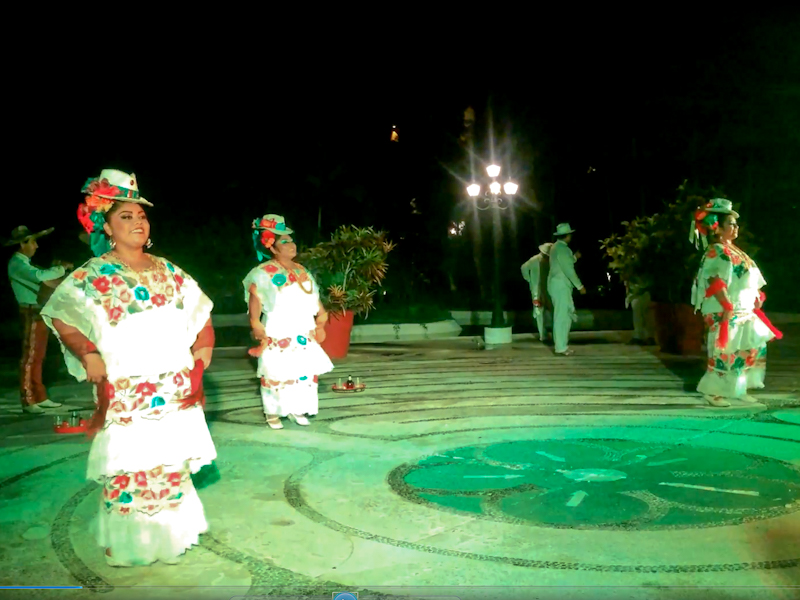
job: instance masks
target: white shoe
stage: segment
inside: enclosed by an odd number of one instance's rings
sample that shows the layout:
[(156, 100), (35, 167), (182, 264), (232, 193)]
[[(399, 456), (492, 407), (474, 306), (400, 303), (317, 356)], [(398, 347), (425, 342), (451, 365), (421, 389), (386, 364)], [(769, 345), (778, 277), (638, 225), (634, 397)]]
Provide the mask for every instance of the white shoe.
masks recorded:
[(750, 403), (757, 404), (761, 404), (761, 402), (756, 398), (750, 395), (746, 395), (741, 398), (740, 399), (745, 402)]
[(569, 349), (568, 349), (563, 352), (555, 352), (556, 355), (563, 356), (572, 356), (574, 353), (575, 352)]
[(24, 406), (21, 410), (25, 413), (32, 414), (44, 414), (47, 412), (40, 406), (36, 404), (34, 405)]
[(267, 416), (266, 421), (269, 427), (274, 430), (278, 430), (283, 429), (283, 424), (282, 424), (279, 416)]
[(289, 418), (297, 424), (302, 426), (306, 426), (311, 425), (307, 418), (303, 415), (288, 414)]
[(731, 406), (730, 402), (719, 396), (715, 396), (705, 395), (704, 397), (707, 402), (712, 406), (717, 407), (729, 407)]
[(57, 408), (62, 406), (62, 404), (60, 403), (55, 402), (49, 399), (45, 400), (37, 405), (43, 408)]

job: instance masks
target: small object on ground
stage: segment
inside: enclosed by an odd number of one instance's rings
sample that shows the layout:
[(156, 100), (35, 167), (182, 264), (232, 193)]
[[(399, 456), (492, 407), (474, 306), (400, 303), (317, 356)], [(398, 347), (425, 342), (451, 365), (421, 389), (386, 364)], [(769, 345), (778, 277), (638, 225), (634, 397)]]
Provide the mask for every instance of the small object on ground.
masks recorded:
[(60, 434), (67, 434), (86, 433), (88, 425), (88, 421), (75, 416), (67, 420), (59, 422), (54, 426), (54, 432)]
[(353, 377), (349, 376), (346, 382), (343, 385), (340, 377), (337, 383), (332, 386), (332, 391), (342, 393), (348, 393), (361, 392), (365, 390), (366, 386), (365, 384), (361, 382), (360, 377), (356, 377), (355, 381), (353, 381)]

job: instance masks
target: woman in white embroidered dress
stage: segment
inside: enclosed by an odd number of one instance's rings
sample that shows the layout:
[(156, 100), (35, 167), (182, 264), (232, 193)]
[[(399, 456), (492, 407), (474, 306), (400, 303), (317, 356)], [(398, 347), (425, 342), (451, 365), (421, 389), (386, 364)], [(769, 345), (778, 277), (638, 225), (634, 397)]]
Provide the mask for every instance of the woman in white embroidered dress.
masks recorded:
[(766, 283), (758, 266), (747, 254), (733, 243), (738, 236), (738, 213), (732, 210), (731, 201), (723, 199), (714, 199), (695, 213), (692, 241), (709, 236), (712, 243), (706, 250), (692, 292), (694, 309), (702, 311), (707, 328), (708, 363), (706, 372), (696, 388), (711, 406), (728, 408), (732, 399), (753, 403), (758, 401), (747, 393), (748, 389), (760, 389), (764, 387), (767, 347), (767, 342), (782, 335), (770, 323), (761, 309), (765, 296), (760, 290)]
[(98, 179), (90, 179), (83, 188), (87, 198), (77, 214), (90, 236), (95, 257), (73, 272), (54, 293), (40, 314), (60, 340), (68, 369), (77, 380), (96, 383), (97, 410), (89, 427), (93, 437), (86, 477), (103, 485), (97, 541), (106, 551), (106, 559), (111, 566), (147, 565), (159, 560), (173, 565), (209, 526), (190, 475), (217, 457), (203, 413), (202, 372), (210, 363), (214, 339), (210, 317), (213, 304), (189, 275), (167, 260), (143, 252), (149, 244), (150, 227), (142, 205), (153, 206), (139, 195), (135, 176), (114, 170), (104, 170)]
[(261, 392), (263, 408), (269, 428), (282, 429), (281, 417), (288, 417), (299, 425), (309, 425), (306, 415), (316, 415), (318, 411), (318, 376), (331, 371), (334, 367), (319, 343), (324, 341), (327, 314), (319, 299), (319, 290), (313, 276), (293, 260), (297, 254), (297, 248), (291, 236), (292, 230), (287, 228), (282, 216), (269, 214), (253, 221), (253, 242), (259, 260), (271, 259), (252, 269), (243, 282), (253, 336), (261, 344), (252, 354), (259, 357), (257, 374), (261, 379)]

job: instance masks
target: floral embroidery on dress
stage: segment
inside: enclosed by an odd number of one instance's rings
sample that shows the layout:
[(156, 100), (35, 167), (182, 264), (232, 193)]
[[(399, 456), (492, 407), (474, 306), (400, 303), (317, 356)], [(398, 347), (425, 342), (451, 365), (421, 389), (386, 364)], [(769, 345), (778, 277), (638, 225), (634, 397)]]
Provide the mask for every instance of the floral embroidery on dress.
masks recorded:
[(310, 382), (308, 376), (302, 376), (295, 380), (280, 381), (271, 380), (261, 376), (261, 387), (270, 389), (274, 391), (279, 391), (285, 388), (285, 387), (297, 384), (304, 384), (308, 386), (317, 385), (319, 380), (317, 375), (311, 377)]
[(264, 344), (264, 350), (270, 350), (277, 349), (281, 351), (289, 349), (293, 342), (302, 347), (308, 344), (309, 340), (316, 341), (316, 332), (313, 330), (308, 332), (308, 336), (297, 336), (294, 340), (288, 337), (279, 339), (267, 337)]
[(127, 515), (139, 512), (151, 516), (167, 509), (179, 507), (191, 485), (191, 481), (188, 466), (179, 471), (169, 472), (163, 465), (154, 469), (130, 473), (125, 473), (106, 478), (103, 490), (103, 506), (108, 513)]
[(183, 409), (181, 400), (192, 395), (191, 372), (188, 367), (178, 372), (168, 372), (155, 377), (145, 378), (141, 377), (121, 378), (107, 384), (107, 394), (109, 401), (104, 427), (114, 424), (128, 426), (136, 419), (158, 420), (170, 413)]
[(720, 377), (724, 377), (729, 371), (739, 375), (744, 369), (765, 365), (767, 351), (766, 344), (760, 348), (747, 349), (724, 353), (717, 354), (708, 359), (707, 371), (712, 372), (716, 372)]
[(187, 276), (179, 272), (173, 264), (153, 256), (154, 267), (150, 270), (138, 273), (117, 262), (109, 255), (105, 255), (88, 263), (83, 267), (73, 272), (71, 278), (74, 285), (96, 304), (104, 308), (111, 325), (115, 325), (129, 315), (171, 304), (183, 310), (183, 297), (181, 290)]
[(262, 268), (270, 277), (273, 284), (277, 287), (285, 287), (294, 283), (298, 283), (303, 284), (312, 280), (304, 267), (300, 266), (296, 269), (288, 270), (275, 261), (268, 261)]

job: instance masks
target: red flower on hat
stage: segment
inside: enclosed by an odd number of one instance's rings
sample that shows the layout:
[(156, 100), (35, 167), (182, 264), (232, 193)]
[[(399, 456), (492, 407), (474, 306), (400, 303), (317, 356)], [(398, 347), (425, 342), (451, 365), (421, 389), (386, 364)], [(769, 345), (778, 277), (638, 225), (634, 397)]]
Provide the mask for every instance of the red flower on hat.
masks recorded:
[(268, 228), (275, 228), (277, 224), (276, 220), (272, 220), (262, 219), (259, 224), (259, 227)]
[(266, 230), (261, 232), (260, 240), (262, 244), (265, 248), (270, 248), (275, 242), (275, 235), (271, 232)]
[(79, 221), (84, 228), (87, 234), (91, 234), (94, 230), (94, 223), (91, 219), (90, 214), (92, 212), (86, 204), (80, 204), (77, 211), (77, 216)]

